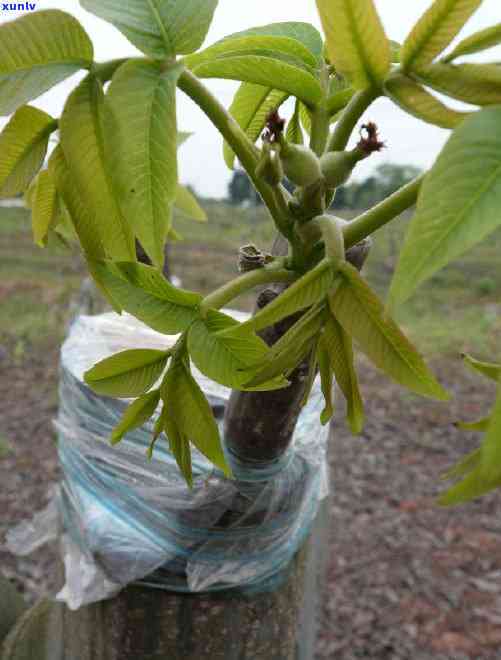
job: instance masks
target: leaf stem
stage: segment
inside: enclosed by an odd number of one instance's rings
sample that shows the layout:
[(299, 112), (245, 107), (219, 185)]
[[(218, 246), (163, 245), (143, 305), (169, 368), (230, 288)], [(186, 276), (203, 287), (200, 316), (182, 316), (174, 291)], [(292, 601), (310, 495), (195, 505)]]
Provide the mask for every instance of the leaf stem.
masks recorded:
[(371, 209), (345, 225), (343, 231), (345, 240), (346, 248), (352, 247), (400, 215), (406, 210), (415, 204), (424, 179), (427, 174), (423, 174)]
[[(258, 286), (278, 282), (291, 283), (297, 279), (297, 275), (293, 271), (282, 268), (278, 268), (276, 264), (267, 267), (248, 272), (233, 280), (227, 283), (206, 297), (202, 302), (200, 308), (202, 315), (206, 314), (209, 309), (220, 309), (245, 292)], [(285, 260), (278, 260), (281, 266)]]
[(327, 151), (344, 151), (349, 141), (351, 135), (358, 121), (367, 109), (380, 94), (379, 90), (372, 87), (370, 87), (355, 94), (350, 101), (343, 112), (330, 139)]
[(324, 62), (321, 72), (321, 77), (323, 92), (323, 98), (312, 114), (312, 123), (310, 143), (310, 147), (319, 157), (323, 155), (329, 138), (330, 120), (330, 116), (327, 105), (327, 100), (329, 88), (329, 72), (327, 66)]
[(232, 148), (241, 164), (251, 179), (255, 187), (263, 199), (278, 229), (285, 237), (290, 238), (292, 230), (292, 220), (288, 206), (291, 197), (282, 186), (271, 187), (265, 181), (256, 176), (255, 171), (258, 162), (259, 152), (238, 124), (225, 108), (191, 71), (185, 69), (179, 78), (178, 86), (185, 93), (197, 104), (212, 122)]

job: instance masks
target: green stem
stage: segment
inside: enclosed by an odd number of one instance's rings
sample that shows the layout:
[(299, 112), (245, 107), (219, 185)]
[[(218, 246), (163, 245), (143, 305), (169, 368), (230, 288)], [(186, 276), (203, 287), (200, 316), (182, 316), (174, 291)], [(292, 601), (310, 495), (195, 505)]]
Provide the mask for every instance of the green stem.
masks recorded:
[(416, 203), (425, 175), (425, 173), (408, 184), (379, 204), (370, 210), (345, 225), (343, 231), (345, 240), (346, 248), (349, 248), (371, 235), (376, 231), (400, 215), (406, 210), (411, 207)]
[(190, 70), (184, 70), (179, 79), (178, 86), (185, 93), (197, 104), (212, 122), (232, 148), (241, 164), (246, 171), (261, 196), (274, 220), (279, 231), (288, 238), (290, 236), (292, 223), (288, 207), (290, 197), (282, 186), (272, 187), (256, 176), (255, 171), (259, 156), (259, 152), (238, 124), (225, 108)]
[(343, 112), (330, 139), (328, 147), (328, 151), (343, 151), (345, 150), (353, 131), (361, 117), (367, 109), (380, 94), (379, 90), (370, 87), (355, 94), (350, 101)]
[(329, 74), (327, 66), (324, 63), (324, 67), (321, 73), (321, 80), (324, 93), (324, 97), (315, 110), (312, 115), (312, 123), (310, 143), (310, 147), (319, 157), (323, 155), (329, 138), (330, 121), (330, 117), (327, 106), (327, 101), (329, 86)]
[(129, 58), (123, 58), (108, 61), (100, 63), (95, 63), (92, 69), (92, 73), (104, 84), (110, 80), (118, 69), (121, 66), (129, 60)]
[(312, 125), (310, 143), (310, 148), (320, 157), (324, 153), (329, 135), (329, 115), (327, 111), (326, 105), (323, 103), (317, 107), (312, 116)]
[[(203, 316), (210, 309), (220, 309), (242, 294), (255, 287), (272, 283), (279, 282), (290, 283), (297, 279), (297, 275), (293, 271), (282, 268), (278, 268), (274, 265), (248, 272), (226, 284), (206, 297), (202, 302), (200, 308)], [(283, 259), (278, 261), (283, 264)]]

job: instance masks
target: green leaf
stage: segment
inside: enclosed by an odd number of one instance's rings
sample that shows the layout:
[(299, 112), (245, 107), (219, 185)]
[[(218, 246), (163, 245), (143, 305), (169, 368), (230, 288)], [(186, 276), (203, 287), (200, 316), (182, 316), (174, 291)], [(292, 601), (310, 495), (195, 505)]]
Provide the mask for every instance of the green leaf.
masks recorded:
[(184, 64), (190, 68), (194, 68), (202, 64), (224, 56), (232, 55), (233, 56), (271, 53), (275, 56), (284, 55), (298, 66), (304, 66), (315, 69), (318, 65), (317, 58), (300, 42), (285, 36), (253, 35), (238, 36), (227, 37), (202, 51), (184, 59)]
[(176, 191), (175, 208), (189, 218), (199, 222), (207, 222), (208, 219), (205, 211), (201, 206), (193, 194), (185, 186), (178, 185)]
[(119, 260), (136, 260), (134, 236), (117, 203), (105, 154), (105, 129), (103, 121), (104, 107), (104, 96), (101, 83), (92, 76), (87, 76), (70, 96), (67, 102), (60, 122), (61, 144), (71, 176), (92, 217), (93, 228), (98, 234), (100, 241), (109, 257)]
[(317, 335), (312, 343), (312, 345), (309, 356), (308, 370), (305, 381), (304, 394), (301, 403), (301, 407), (306, 406), (308, 402), (314, 387), (318, 371), (318, 357), (317, 350), (320, 337)]
[(134, 316), (153, 329), (161, 333), (171, 335), (183, 332), (199, 317), (198, 307), (202, 300), (201, 296), (177, 288), (171, 285), (157, 269), (142, 264), (132, 263), (95, 262), (93, 266), (100, 279), (123, 309)]
[[(199, 370), (212, 380), (225, 386), (236, 389), (245, 389), (244, 384), (248, 377), (244, 371), (264, 358), (268, 352), (268, 347), (264, 341), (250, 332), (243, 335), (239, 333), (232, 334), (231, 331), (239, 327), (239, 323), (232, 318), (220, 312), (209, 310), (206, 318), (196, 321), (190, 329), (188, 337), (188, 350), (191, 358)], [(266, 382), (262, 387), (253, 389), (271, 390), (285, 387), (288, 383), (282, 379), (271, 382)]]
[(501, 486), (501, 475), (498, 479), (487, 480), (479, 469), (475, 469), (468, 474), (465, 479), (454, 486), (437, 500), (441, 506), (451, 506), (465, 503), (477, 498), (485, 495)]
[(499, 211), (501, 197), (501, 106), (484, 109), (468, 118), (455, 130), (423, 184), (418, 202), (416, 214), (410, 226), (391, 288), (390, 297), (392, 303), (403, 302), (425, 281), (446, 265), (482, 240), (501, 224)]
[(501, 387), (499, 387), (496, 403), (493, 410), (490, 423), (479, 453), (476, 452), (465, 459), (453, 472), (453, 476), (459, 476), (471, 470), (464, 480), (454, 486), (439, 499), (440, 503), (444, 505), (458, 504), (484, 495), (497, 488), (501, 487)]
[(95, 266), (95, 260), (105, 259), (105, 252), (95, 225), (95, 219), (80, 194), (70, 173), (62, 148), (59, 144), (54, 150), (49, 161), (49, 173), (56, 186), (58, 192), (69, 214), (63, 214), (62, 221), (67, 221), (68, 217), (82, 247), (89, 271), (100, 291), (117, 313), (122, 311), (121, 307), (108, 290)]
[(443, 61), (449, 62), (461, 56), (472, 54), (486, 50), (498, 45), (501, 43), (501, 22), (495, 25), (477, 32), (463, 40), (458, 44), (450, 54), (445, 57)]
[[(162, 386), (162, 395), (166, 408), (166, 419), (171, 421), (181, 435), (189, 439), (199, 451), (228, 476), (232, 475), (225, 458), (217, 425), (210, 406), (202, 391), (193, 377), (187, 365), (184, 360), (178, 359), (173, 361)], [(168, 437), (170, 428), (166, 427)]]
[[(334, 372), (335, 379), (347, 401), (347, 417), (352, 433), (357, 435), (362, 432), (364, 424), (364, 408), (359, 389), (358, 380), (355, 368), (352, 341), (350, 337), (334, 317), (329, 314), (320, 343), (321, 350), (328, 356), (330, 369)], [(334, 307), (337, 307), (337, 294), (334, 298)]]
[(142, 396), (132, 403), (126, 410), (119, 424), (114, 429), (112, 433), (111, 440), (113, 445), (118, 444), (124, 437), (128, 433), (133, 430), (141, 427), (154, 415), (160, 400), (160, 390), (157, 389)]
[(441, 478), (445, 480), (458, 478), (466, 474), (476, 468), (480, 464), (481, 456), (481, 449), (478, 449), (466, 456), (466, 458), (461, 461), (455, 466), (442, 476)]
[(278, 22), (248, 29), (231, 35), (226, 39), (248, 36), (278, 36), (287, 37), (296, 40), (302, 44), (315, 56), (316, 60), (320, 61), (323, 49), (323, 43), (322, 38), (318, 30), (308, 23), (302, 22)]
[(404, 70), (411, 69), (416, 70), (431, 63), (450, 43), (481, 4), (483, 0), (435, 0), (430, 8), (423, 14), (406, 39), (401, 49), (400, 58), (401, 64)]
[(465, 364), (473, 370), (496, 382), (500, 382), (501, 378), (501, 365), (494, 363), (489, 363), (477, 360), (470, 356), (465, 354), (463, 357)]
[(109, 162), (116, 194), (124, 216), (151, 260), (161, 271), (165, 257), (165, 241), (171, 226), (173, 204), (176, 197), (178, 184), (177, 151), (176, 87), (182, 68), (179, 64), (167, 68), (160, 63), (142, 60), (132, 60), (122, 66), (114, 76), (107, 95), (107, 123), (109, 139)]
[(90, 68), (94, 57), (92, 43), (79, 22), (71, 15), (58, 10), (46, 10), (27, 15), (0, 25), (0, 116), (7, 116), (27, 102), (38, 97), (58, 83), (72, 75), (81, 68)]
[(86, 257), (94, 259), (100, 259), (105, 257), (104, 249), (95, 223), (95, 219), (76, 188), (75, 182), (70, 173), (62, 148), (59, 144), (53, 152), (49, 161), (49, 173), (66, 205), (79, 240)]
[(253, 83), (282, 90), (301, 99), (308, 105), (314, 106), (321, 100), (322, 92), (319, 81), (311, 74), (301, 68), (273, 58), (253, 55), (221, 58), (195, 67), (194, 72), (199, 78), (221, 78)]
[(491, 421), (490, 417), (485, 418), (474, 422), (460, 422), (456, 423), (456, 427), (462, 430), (471, 431), (479, 431), (483, 432), (487, 431)]
[[(241, 83), (229, 110), (230, 113), (245, 132), (252, 142), (256, 142), (265, 128), (267, 116), (271, 110), (278, 109), (289, 97), (288, 92), (250, 83)], [(235, 155), (229, 144), (224, 142), (224, 157), (228, 168), (233, 170)]]
[(168, 413), (167, 408), (163, 419), (165, 432), (168, 438), (171, 452), (175, 458), (181, 473), (185, 479), (189, 488), (193, 488), (193, 476), (190, 443), (188, 437), (182, 432)]
[(144, 53), (154, 58), (163, 59), (178, 54), (186, 54), (196, 51), (202, 45), (211, 24), (218, 0), (80, 0), (81, 7), (101, 18), (111, 23), (123, 33), (131, 43)]
[(452, 65), (438, 63), (419, 71), (419, 78), (426, 84), (437, 91), (464, 102), (476, 105), (491, 105), (501, 103), (501, 67), (493, 64), (468, 64)]
[(166, 351), (143, 349), (135, 349), (121, 352), (102, 361), (86, 372), (84, 376), (86, 382), (97, 394), (113, 397), (127, 398), (140, 396), (146, 393), (157, 381), (165, 369), (169, 355)]
[(32, 226), (34, 242), (41, 247), (46, 247), (49, 232), (57, 223), (59, 215), (59, 203), (57, 190), (53, 181), (48, 171), (45, 170), (40, 173), (35, 182), (32, 200)]
[(333, 288), (336, 277), (335, 267), (330, 260), (326, 259), (297, 281), (245, 323), (240, 325), (240, 331), (251, 329), (255, 331), (261, 330), (283, 319), (309, 307), (321, 301)]
[(392, 99), (397, 105), (410, 114), (428, 123), (447, 129), (452, 129), (458, 126), (470, 113), (459, 112), (445, 106), (442, 102), (431, 94), (419, 84), (406, 76), (399, 74), (393, 74), (385, 81), (385, 91), (388, 97)]
[(362, 89), (373, 86), (380, 86), (389, 71), (391, 63), (391, 54), (390, 45), (375, 7), (373, 0), (317, 0), (317, 4), (326, 37), (327, 49), (330, 60), (338, 72), (349, 78), (355, 88)]
[(0, 198), (12, 197), (25, 192), (31, 182), (43, 164), (46, 154), (50, 135), (57, 127), (57, 121), (44, 112), (29, 106), (24, 106), (15, 113), (0, 135)]
[(294, 113), (291, 119), (288, 124), (286, 134), (286, 138), (288, 142), (295, 144), (304, 144), (304, 139), (301, 127), (300, 120), (300, 101), (296, 100)]
[(383, 305), (354, 267), (346, 262), (339, 267), (344, 281), (330, 300), (332, 313), (343, 328), (357, 343), (362, 351), (369, 357), (374, 364), (394, 380), (410, 390), (422, 395), (442, 400), (448, 400), (448, 395), (435, 379), (419, 354), (390, 317), (386, 313)]
[(334, 405), (334, 376), (331, 364), (330, 356), (321, 340), (317, 349), (317, 357), (321, 379), (321, 387), (325, 402), (325, 407), (321, 414), (321, 421), (322, 425), (326, 425), (330, 422), (334, 415), (335, 410)]
[(280, 375), (292, 373), (310, 352), (314, 346), (314, 340), (318, 337), (324, 322), (324, 308), (320, 306), (309, 311), (286, 332), (267, 352), (262, 360), (256, 363), (252, 368), (248, 369), (245, 382), (247, 387), (257, 387)]

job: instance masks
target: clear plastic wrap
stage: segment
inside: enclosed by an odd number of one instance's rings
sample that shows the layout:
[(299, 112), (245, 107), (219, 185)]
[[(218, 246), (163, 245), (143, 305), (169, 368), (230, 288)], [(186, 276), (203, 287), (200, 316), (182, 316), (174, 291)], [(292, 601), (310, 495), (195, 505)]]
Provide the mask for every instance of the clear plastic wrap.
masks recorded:
[[(10, 533), (8, 542), (12, 551), (25, 554), (54, 537), (60, 538), (67, 583), (57, 597), (73, 609), (111, 597), (128, 584), (139, 582), (155, 588), (192, 592), (213, 591), (232, 587), (260, 591), (274, 586), (309, 533), (320, 503), (328, 493), (326, 461), (327, 428), (320, 427), (319, 418), (323, 403), (318, 383), (301, 415), (290, 451), (278, 462), (264, 469), (232, 464), (236, 480), (227, 480), (199, 453), (193, 449), (194, 489), (188, 489), (165, 442), (159, 442), (152, 461), (145, 454), (151, 438), (152, 422), (129, 434), (119, 446), (111, 447), (108, 440), (128, 401), (97, 396), (83, 382), (83, 373), (99, 360), (131, 347), (165, 348), (177, 339), (158, 334), (131, 317), (112, 314), (79, 318), (74, 322), (61, 353), (60, 409), (56, 423), (62, 480), (49, 509)], [(194, 374), (216, 411), (223, 410), (231, 391), (210, 381), (194, 369)], [(241, 319), (239, 312), (228, 312)]]

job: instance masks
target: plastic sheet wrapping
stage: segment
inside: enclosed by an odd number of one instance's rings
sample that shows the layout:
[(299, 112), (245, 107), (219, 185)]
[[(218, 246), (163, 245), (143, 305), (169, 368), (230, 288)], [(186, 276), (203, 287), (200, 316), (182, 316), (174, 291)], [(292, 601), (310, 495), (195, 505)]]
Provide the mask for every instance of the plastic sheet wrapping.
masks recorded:
[[(177, 339), (158, 334), (131, 317), (112, 314), (79, 318), (74, 322), (61, 353), (60, 408), (56, 423), (62, 479), (50, 507), (31, 522), (12, 531), (7, 540), (12, 551), (25, 554), (56, 535), (60, 540), (67, 581), (57, 598), (73, 609), (111, 597), (128, 584), (139, 582), (155, 588), (177, 591), (199, 592), (235, 588), (259, 591), (274, 587), (309, 533), (321, 501), (328, 493), (326, 458), (327, 429), (320, 426), (319, 418), (323, 403), (318, 383), (301, 415), (290, 451), (277, 463), (250, 468), (232, 461), (235, 480), (228, 480), (193, 448), (194, 489), (188, 489), (168, 448), (168, 443), (159, 441), (152, 461), (146, 454), (154, 421), (128, 434), (121, 444), (112, 448), (108, 441), (112, 428), (117, 424), (128, 401), (97, 396), (83, 382), (83, 373), (101, 359), (128, 348), (166, 348)], [(231, 391), (212, 382), (194, 369), (194, 374), (216, 412), (222, 412)], [(246, 317), (236, 312), (227, 312), (242, 320)]]

